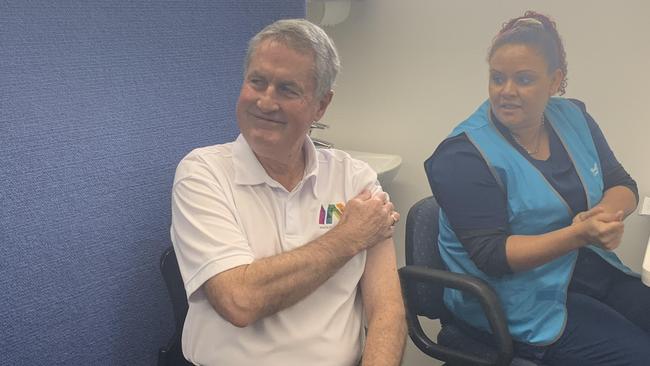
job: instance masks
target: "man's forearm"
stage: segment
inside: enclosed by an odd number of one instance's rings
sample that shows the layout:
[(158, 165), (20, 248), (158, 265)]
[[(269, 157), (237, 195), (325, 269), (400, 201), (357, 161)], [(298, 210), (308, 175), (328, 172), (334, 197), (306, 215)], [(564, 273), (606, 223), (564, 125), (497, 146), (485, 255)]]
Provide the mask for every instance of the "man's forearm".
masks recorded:
[(353, 244), (346, 241), (346, 237), (334, 229), (315, 240), (294, 250), (258, 260), (248, 265), (236, 267), (210, 279), (204, 286), (212, 304), (221, 315), (237, 326), (246, 326), (259, 319), (275, 313), (294, 304), (310, 294), (327, 280), (358, 252)]

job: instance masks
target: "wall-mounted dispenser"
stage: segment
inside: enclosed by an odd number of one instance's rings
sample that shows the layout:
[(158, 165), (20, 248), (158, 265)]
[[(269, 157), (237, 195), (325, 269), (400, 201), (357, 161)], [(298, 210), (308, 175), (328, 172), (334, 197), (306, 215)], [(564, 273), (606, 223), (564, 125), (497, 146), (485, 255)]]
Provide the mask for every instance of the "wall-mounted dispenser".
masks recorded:
[(334, 26), (344, 21), (349, 16), (352, 0), (307, 0), (307, 12), (310, 19), (322, 26)]

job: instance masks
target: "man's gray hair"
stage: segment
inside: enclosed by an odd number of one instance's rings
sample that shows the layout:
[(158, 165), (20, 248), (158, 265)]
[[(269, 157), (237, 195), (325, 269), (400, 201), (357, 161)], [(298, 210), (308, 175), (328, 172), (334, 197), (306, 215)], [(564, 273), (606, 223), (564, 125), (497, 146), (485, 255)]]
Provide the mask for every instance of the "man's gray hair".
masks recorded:
[(335, 47), (333, 43), (326, 33), (318, 26), (304, 19), (287, 19), (283, 20), (279, 20), (267, 26), (253, 37), (249, 42), (244, 65), (244, 70), (247, 72), (253, 54), (261, 42), (270, 39), (281, 43), (291, 49), (304, 52), (305, 51), (313, 53), (315, 66), (314, 74), (315, 86), (314, 95), (319, 99), (332, 89), (337, 75), (340, 69), (340, 61)]

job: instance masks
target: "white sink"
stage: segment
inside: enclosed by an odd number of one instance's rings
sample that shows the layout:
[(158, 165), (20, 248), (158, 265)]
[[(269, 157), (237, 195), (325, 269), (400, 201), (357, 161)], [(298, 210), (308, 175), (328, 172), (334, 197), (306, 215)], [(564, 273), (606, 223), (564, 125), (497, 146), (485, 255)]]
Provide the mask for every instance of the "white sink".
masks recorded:
[(398, 155), (374, 153), (349, 150), (344, 150), (354, 158), (361, 160), (369, 164), (371, 168), (377, 172), (379, 182), (382, 184), (386, 184), (391, 182), (397, 174), (402, 162), (402, 158)]

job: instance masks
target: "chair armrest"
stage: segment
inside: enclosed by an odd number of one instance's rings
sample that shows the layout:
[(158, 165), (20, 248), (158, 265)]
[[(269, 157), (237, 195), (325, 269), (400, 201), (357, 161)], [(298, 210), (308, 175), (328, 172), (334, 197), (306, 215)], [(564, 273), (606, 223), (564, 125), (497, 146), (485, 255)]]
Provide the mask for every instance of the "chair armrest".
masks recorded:
[[(513, 357), (513, 343), (507, 325), (507, 321), (499, 300), (492, 288), (482, 279), (468, 275), (455, 273), (443, 270), (438, 270), (422, 266), (409, 265), (399, 269), (399, 274), (402, 285), (402, 289), (406, 305), (408, 326), (414, 342), (422, 351), (434, 357), (441, 359), (454, 365), (509, 365)], [(412, 310), (408, 303), (407, 288), (407, 283), (412, 281), (433, 283), (448, 288), (453, 288), (474, 295), (479, 301), (496, 339), (497, 360), (489, 361), (437, 344), (428, 338), (422, 329), (416, 314)]]

